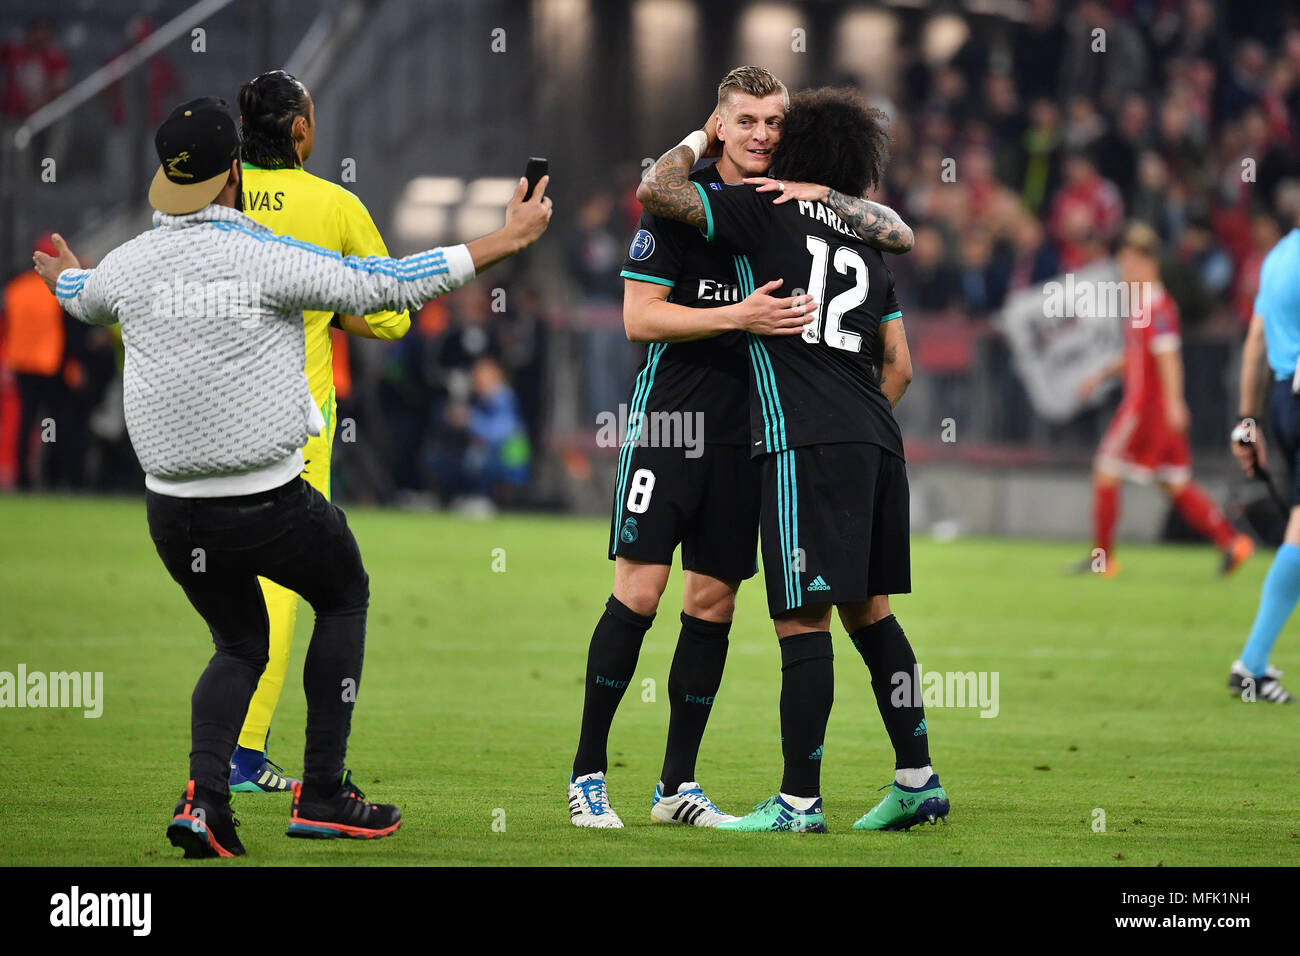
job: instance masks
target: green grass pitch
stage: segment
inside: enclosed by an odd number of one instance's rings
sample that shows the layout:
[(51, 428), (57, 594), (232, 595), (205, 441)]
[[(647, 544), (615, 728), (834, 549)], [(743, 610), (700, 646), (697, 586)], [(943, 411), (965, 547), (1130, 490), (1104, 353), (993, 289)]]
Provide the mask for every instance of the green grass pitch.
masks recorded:
[[(568, 823), (565, 787), (580, 717), (586, 644), (613, 579), (602, 521), (521, 517), (478, 522), (431, 514), (355, 510), (350, 513), (373, 583), (366, 663), (348, 760), (366, 794), (401, 806), (404, 826), (394, 837), (372, 842), (286, 840), (287, 796), (236, 796), (247, 857), (211, 865), (425, 864), (850, 865), (1295, 865), (1300, 859), (1296, 762), (1300, 708), (1236, 702), (1226, 690), (1227, 669), (1248, 628), (1270, 556), (1261, 552), (1231, 580), (1218, 580), (1209, 548), (1124, 547), (1124, 574), (1113, 580), (1065, 578), (1060, 570), (1082, 545), (974, 540), (913, 542), (914, 595), (896, 600), (896, 609), (926, 671), (997, 671), (1000, 713), (981, 719), (978, 709), (929, 709), (932, 756), (954, 803), (949, 824), (890, 835), (850, 830), (892, 777), (892, 753), (874, 705), (865, 668), (836, 622), (836, 703), (827, 735), (823, 780), (829, 835), (733, 834), (651, 825), (648, 803), (660, 769), (668, 715), (667, 674), (678, 627), (681, 579), (675, 574), (615, 723), (611, 743), (610, 797), (628, 829), (580, 832)], [(190, 691), (212, 648), (204, 626), (165, 573), (148, 539), (143, 502), (0, 497), (0, 669), (103, 671), (105, 703), (99, 720), (68, 710), (0, 709), (0, 864), (155, 865), (181, 862), (163, 832), (186, 776)], [(726, 675), (702, 749), (698, 775), (717, 804), (741, 813), (779, 786), (779, 657), (759, 582), (742, 587)], [(304, 604), (270, 754), (291, 772), (300, 770), (305, 708), (299, 679), (312, 617)], [(1274, 662), (1300, 673), (1294, 622), (1281, 639)]]

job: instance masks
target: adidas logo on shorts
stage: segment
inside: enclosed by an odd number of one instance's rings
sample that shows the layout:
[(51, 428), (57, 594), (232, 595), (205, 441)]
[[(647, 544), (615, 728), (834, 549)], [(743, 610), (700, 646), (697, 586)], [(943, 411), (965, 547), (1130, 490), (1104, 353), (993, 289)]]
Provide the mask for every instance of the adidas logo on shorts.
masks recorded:
[(807, 591), (827, 591), (832, 589), (819, 574), (807, 587)]

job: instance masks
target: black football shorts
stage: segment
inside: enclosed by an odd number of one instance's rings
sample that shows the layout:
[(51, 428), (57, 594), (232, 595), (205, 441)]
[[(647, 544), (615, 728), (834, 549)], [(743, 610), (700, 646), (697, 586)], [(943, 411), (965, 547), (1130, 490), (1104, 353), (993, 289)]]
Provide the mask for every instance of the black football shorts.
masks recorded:
[(862, 603), (875, 596), (910, 592), (909, 492), (905, 461), (875, 444), (843, 443), (804, 446), (759, 457), (762, 474), (761, 534), (770, 615), (774, 618), (804, 605)]
[(682, 568), (725, 580), (744, 580), (756, 574), (759, 507), (759, 468), (744, 445), (703, 444), (700, 457), (688, 458), (684, 448), (629, 446), (619, 458), (608, 557), (622, 557), (671, 566), (677, 545), (682, 545)]

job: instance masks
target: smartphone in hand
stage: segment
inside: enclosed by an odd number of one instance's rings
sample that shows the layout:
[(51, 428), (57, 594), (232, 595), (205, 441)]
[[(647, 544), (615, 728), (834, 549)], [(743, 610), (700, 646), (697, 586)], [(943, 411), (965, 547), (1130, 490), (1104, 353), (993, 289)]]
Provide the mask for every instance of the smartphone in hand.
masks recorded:
[(547, 158), (530, 157), (527, 163), (525, 174), (527, 185), (524, 201), (529, 201), (540, 179), (548, 173), (549, 165)]

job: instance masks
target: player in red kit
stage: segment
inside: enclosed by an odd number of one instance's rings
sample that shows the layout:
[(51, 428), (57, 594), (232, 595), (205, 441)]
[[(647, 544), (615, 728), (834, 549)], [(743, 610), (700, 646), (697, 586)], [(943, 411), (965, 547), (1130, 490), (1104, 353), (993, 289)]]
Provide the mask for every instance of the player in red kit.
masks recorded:
[(1131, 318), (1124, 327), (1124, 357), (1083, 383), (1081, 390), (1085, 398), (1110, 376), (1123, 375), (1123, 399), (1094, 459), (1093, 476), (1094, 551), (1076, 569), (1112, 576), (1120, 571), (1112, 550), (1114, 529), (1119, 515), (1120, 481), (1124, 478), (1144, 483), (1155, 480), (1193, 530), (1214, 543), (1223, 555), (1221, 573), (1230, 573), (1254, 551), (1252, 539), (1234, 530), (1210, 496), (1191, 479), (1191, 459), (1187, 433), (1190, 417), (1184, 394), (1180, 320), (1176, 304), (1159, 281), (1158, 236), (1149, 226), (1138, 222), (1125, 231), (1117, 257), (1121, 278), (1129, 290), (1143, 290), (1136, 298), (1129, 296)]

